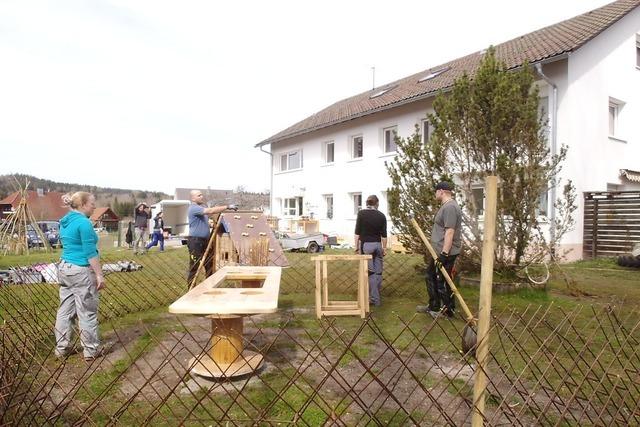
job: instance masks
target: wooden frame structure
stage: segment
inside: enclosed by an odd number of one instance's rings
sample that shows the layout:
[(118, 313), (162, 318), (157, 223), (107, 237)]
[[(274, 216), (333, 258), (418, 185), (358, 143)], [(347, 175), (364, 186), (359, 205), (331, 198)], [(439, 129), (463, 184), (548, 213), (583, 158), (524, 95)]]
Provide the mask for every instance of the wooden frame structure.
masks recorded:
[[(316, 285), (315, 290), (316, 312), (317, 319), (326, 316), (358, 315), (362, 318), (366, 317), (366, 313), (370, 311), (369, 301), (368, 270), (368, 261), (373, 257), (370, 255), (319, 255), (311, 258), (315, 263), (315, 271)], [(356, 301), (330, 301), (329, 296), (328, 267), (329, 261), (358, 261), (358, 276), (357, 297)]]
[[(263, 364), (263, 355), (257, 352), (245, 349), (243, 339), (243, 318), (253, 314), (277, 312), (281, 267), (253, 266), (225, 266), (169, 306), (169, 313), (198, 315), (210, 318), (212, 326), (211, 347), (209, 352), (204, 352), (188, 361), (192, 372), (201, 376), (219, 378), (229, 378), (253, 373)], [(239, 287), (222, 287), (226, 280), (240, 283)]]
[(200, 262), (196, 274), (189, 285), (191, 289), (195, 287), (201, 274), (206, 270), (205, 263), (211, 262), (211, 270), (214, 272), (225, 266), (245, 265), (268, 265), (282, 267), (289, 267), (288, 261), (281, 247), (267, 221), (267, 217), (260, 211), (242, 211), (234, 212), (226, 211), (218, 216), (205, 252)]

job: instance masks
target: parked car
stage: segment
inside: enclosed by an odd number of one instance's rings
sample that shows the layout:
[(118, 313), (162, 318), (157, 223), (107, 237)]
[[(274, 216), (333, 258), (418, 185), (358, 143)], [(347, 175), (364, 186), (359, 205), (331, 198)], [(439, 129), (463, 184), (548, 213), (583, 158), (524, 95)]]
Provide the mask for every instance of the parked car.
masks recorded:
[(56, 247), (61, 246), (60, 238), (59, 237), (60, 223), (57, 221), (38, 221), (37, 223), (40, 228), (52, 247)]
[(309, 253), (315, 253), (324, 250), (325, 240), (325, 236), (321, 233), (298, 234), (283, 232), (276, 232), (276, 236), (284, 250), (289, 250), (294, 251), (303, 250)]
[(29, 247), (37, 247), (44, 246), (43, 240), (42, 240), (40, 236), (36, 231), (31, 225), (27, 225), (27, 242)]

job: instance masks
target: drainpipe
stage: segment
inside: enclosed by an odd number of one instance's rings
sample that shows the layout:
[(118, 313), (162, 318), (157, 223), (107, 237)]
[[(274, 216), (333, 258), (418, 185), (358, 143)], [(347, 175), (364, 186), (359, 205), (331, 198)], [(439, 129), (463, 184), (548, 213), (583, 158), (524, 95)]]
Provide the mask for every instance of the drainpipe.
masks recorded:
[[(547, 84), (553, 88), (552, 97), (551, 122), (551, 143), (550, 147), (552, 156), (556, 155), (557, 151), (557, 109), (558, 89), (556, 84), (543, 73), (541, 63), (536, 63), (535, 68), (537, 73)], [(553, 242), (555, 238), (555, 231), (556, 213), (555, 209), (556, 193), (556, 186), (557, 184), (555, 175), (551, 183), (551, 190), (550, 221), (550, 238)], [(552, 254), (555, 254), (555, 245), (552, 249)]]
[(270, 152), (265, 151), (261, 145), (258, 149), (264, 153), (268, 154), (270, 157), (270, 195), (269, 200), (270, 216), (274, 216), (273, 209), (273, 154)]

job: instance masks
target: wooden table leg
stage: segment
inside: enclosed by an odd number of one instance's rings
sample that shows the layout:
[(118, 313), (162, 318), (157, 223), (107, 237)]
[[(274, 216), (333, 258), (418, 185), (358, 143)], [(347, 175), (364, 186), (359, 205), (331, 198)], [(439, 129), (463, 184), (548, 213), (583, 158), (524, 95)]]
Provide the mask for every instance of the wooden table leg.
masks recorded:
[(192, 372), (205, 377), (227, 378), (249, 374), (253, 372), (261, 366), (263, 361), (263, 356), (256, 352), (244, 349), (243, 340), (243, 316), (231, 315), (210, 315), (212, 326), (211, 348), (209, 353), (203, 353), (196, 357), (191, 359), (190, 364)]

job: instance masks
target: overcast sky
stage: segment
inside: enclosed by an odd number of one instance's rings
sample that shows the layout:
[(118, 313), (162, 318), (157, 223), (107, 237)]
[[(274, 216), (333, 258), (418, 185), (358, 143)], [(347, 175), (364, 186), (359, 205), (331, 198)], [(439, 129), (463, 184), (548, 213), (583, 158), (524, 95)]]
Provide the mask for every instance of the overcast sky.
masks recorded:
[(607, 0), (467, 1), (376, 1), (368, 0), (278, 1), (174, 1), (0, 0), (0, 174), (25, 173), (57, 181), (113, 187), (173, 192), (174, 187), (235, 188), (241, 185), (258, 192), (269, 188), (269, 158), (253, 145), (335, 102), (371, 88), (373, 65), (378, 86), (607, 4)]

